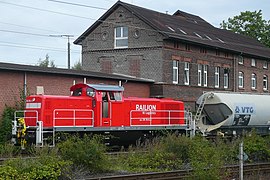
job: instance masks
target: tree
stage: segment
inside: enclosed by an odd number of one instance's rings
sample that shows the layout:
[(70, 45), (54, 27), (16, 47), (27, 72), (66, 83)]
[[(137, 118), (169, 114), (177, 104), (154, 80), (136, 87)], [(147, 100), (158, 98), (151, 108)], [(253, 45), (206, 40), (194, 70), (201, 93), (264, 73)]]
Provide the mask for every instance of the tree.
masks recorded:
[(78, 62), (75, 62), (74, 67), (73, 65), (72, 69), (77, 70), (82, 70), (82, 65), (80, 61), (76, 61)]
[(258, 11), (251, 12), (249, 11), (241, 12), (240, 15), (230, 18), (229, 17), (227, 22), (223, 20), (224, 21), (220, 24), (221, 28), (225, 29), (230, 30), (236, 33), (249, 36), (254, 38), (261, 42), (263, 44), (269, 47), (270, 47), (270, 20), (268, 21), (264, 20), (262, 17), (262, 11), (260, 10)]
[(49, 60), (49, 56), (47, 53), (46, 56), (44, 60), (43, 61), (40, 57), (38, 64), (38, 66), (43, 67), (49, 67), (56, 68), (56, 65), (55, 65), (53, 60)]

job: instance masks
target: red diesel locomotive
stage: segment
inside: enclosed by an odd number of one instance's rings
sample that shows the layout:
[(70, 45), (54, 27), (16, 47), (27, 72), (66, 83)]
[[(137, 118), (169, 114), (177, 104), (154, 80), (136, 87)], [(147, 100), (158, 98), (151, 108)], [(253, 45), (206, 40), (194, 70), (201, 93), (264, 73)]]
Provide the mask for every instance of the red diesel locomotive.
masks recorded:
[(121, 141), (131, 142), (132, 134), (146, 134), (158, 130), (169, 129), (174, 130), (185, 131), (189, 120), (190, 114), (184, 111), (184, 102), (167, 99), (145, 98), (137, 98), (133, 97), (123, 98), (124, 87), (118, 86), (99, 84), (77, 84), (70, 87), (71, 96), (34, 95), (27, 97), (25, 110), (16, 112), (12, 131), (14, 143), (20, 139), (19, 143), (23, 144), (30, 141), (41, 147), (47, 136), (51, 135), (53, 140), (53, 146), (54, 144), (55, 132), (84, 132), (112, 134), (119, 136)]

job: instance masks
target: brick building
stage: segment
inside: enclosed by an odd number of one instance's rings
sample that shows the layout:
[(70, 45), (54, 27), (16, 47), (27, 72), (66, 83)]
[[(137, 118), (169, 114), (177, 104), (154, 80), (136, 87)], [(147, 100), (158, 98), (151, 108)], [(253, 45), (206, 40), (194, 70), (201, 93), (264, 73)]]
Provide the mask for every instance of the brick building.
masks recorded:
[(26, 91), (31, 94), (36, 94), (36, 86), (43, 86), (44, 90), (44, 94), (55, 95), (70, 95), (70, 91), (69, 88), (75, 83), (87, 83), (96, 84), (101, 83), (115, 85), (119, 84), (120, 80), (125, 89), (124, 96), (143, 97), (150, 97), (150, 85), (154, 81), (146, 80), (142, 80), (118, 75), (114, 75), (102, 73), (86, 71), (81, 71), (64, 69), (54, 68), (44, 68), (36, 66), (20, 65), (16, 64), (4, 63), (0, 63), (0, 86), (1, 84), (0, 93), (0, 113), (1, 115), (5, 105), (14, 106), (16, 102), (20, 100), (20, 94), (22, 94)]
[(170, 97), (188, 102), (192, 106), (199, 95), (204, 91), (216, 90), (219, 91), (242, 91), (260, 93), (268, 93), (269, 89), (269, 74), (268, 64), (270, 60), (270, 49), (261, 44), (256, 40), (229, 31), (216, 28), (198, 16), (186, 13), (178, 10), (172, 15), (158, 12), (118, 1), (77, 39), (74, 43), (82, 46), (82, 65), (85, 70), (110, 73), (118, 73), (140, 78), (154, 79), (156, 83), (151, 86), (151, 96), (166, 97)]

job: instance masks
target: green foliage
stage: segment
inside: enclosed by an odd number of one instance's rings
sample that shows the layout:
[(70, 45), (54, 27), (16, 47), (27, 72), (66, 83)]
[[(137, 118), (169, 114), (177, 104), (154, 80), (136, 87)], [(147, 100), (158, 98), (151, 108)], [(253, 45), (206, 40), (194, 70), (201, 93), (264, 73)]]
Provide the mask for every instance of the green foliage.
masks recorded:
[(119, 164), (122, 170), (125, 170), (135, 172), (141, 172), (162, 171), (167, 171), (171, 170), (180, 169), (182, 166), (182, 162), (181, 160), (176, 158), (176, 157), (173, 153), (165, 152), (162, 150), (158, 150), (157, 148), (153, 148), (148, 152), (147, 153), (135, 151), (131, 151), (126, 155), (122, 156)]
[(78, 62), (75, 62), (74, 67), (73, 65), (72, 69), (77, 70), (82, 70), (82, 65), (80, 61), (76, 61)]
[(223, 158), (222, 154), (207, 140), (202, 137), (196, 137), (192, 139), (192, 149), (189, 153), (190, 162), (193, 169), (193, 175), (195, 179), (219, 179), (221, 173), (221, 169), (224, 165)]
[(0, 179), (3, 180), (12, 180), (14, 179), (19, 180), (23, 180), (24, 178), (25, 177), (21, 177), (18, 172), (17, 170), (10, 166), (4, 165), (6, 166), (0, 166)]
[(249, 133), (246, 137), (245, 136), (243, 141), (244, 143), (244, 151), (249, 157), (249, 161), (254, 162), (262, 162), (270, 160), (270, 152), (269, 145), (270, 147), (269, 140), (267, 143), (267, 138), (263, 138), (262, 136), (257, 135), (255, 131), (252, 131), (250, 135)]
[(77, 136), (72, 136), (65, 141), (58, 144), (59, 150), (62, 157), (66, 160), (70, 160), (76, 165), (82, 165), (88, 168), (90, 171), (95, 172), (101, 172), (106, 170), (110, 167), (108, 167), (109, 161), (108, 163), (108, 158), (105, 153), (106, 151), (106, 147), (101, 142), (101, 137), (97, 136), (92, 137), (91, 139), (90, 137), (85, 135), (83, 138), (81, 138)]
[(189, 160), (189, 151), (191, 150), (192, 146), (192, 142), (190, 138), (185, 136), (177, 136), (174, 134), (168, 134), (168, 135), (162, 138), (161, 143), (162, 149), (166, 152), (173, 153), (176, 157), (177, 158), (181, 159), (184, 162), (188, 162)]
[(31, 158), (27, 159), (19, 158), (10, 160), (5, 162), (3, 166), (0, 166), (0, 179), (22, 179), (26, 180), (35, 179), (59, 179), (57, 178), (62, 177), (69, 178), (63, 175), (62, 172), (67, 171), (68, 168), (70, 168), (71, 162), (69, 161), (64, 161), (59, 158), (60, 157), (54, 156), (41, 156), (37, 158)]
[(220, 24), (221, 28), (230, 30), (237, 33), (251, 37), (256, 39), (266, 46), (270, 47), (270, 20), (267, 21), (262, 18), (262, 11), (260, 10), (258, 11), (251, 12), (249, 11), (241, 12), (240, 15), (229, 18), (227, 22), (225, 21), (224, 21)]
[(44, 60), (43, 61), (40, 57), (38, 64), (38, 66), (43, 67), (48, 67), (57, 68), (53, 60), (49, 60), (49, 56), (47, 53), (46, 56)]
[(12, 122), (12, 121), (14, 117), (14, 115), (15, 109), (7, 106), (5, 106), (5, 108), (3, 112), (2, 119), (0, 126), (1, 131), (0, 132), (0, 144), (3, 144), (7, 142), (11, 139)]
[(0, 158), (8, 158), (12, 157), (16, 155), (20, 152), (20, 147), (17, 147), (12, 144), (8, 143), (3, 143), (5, 144), (0, 144)]

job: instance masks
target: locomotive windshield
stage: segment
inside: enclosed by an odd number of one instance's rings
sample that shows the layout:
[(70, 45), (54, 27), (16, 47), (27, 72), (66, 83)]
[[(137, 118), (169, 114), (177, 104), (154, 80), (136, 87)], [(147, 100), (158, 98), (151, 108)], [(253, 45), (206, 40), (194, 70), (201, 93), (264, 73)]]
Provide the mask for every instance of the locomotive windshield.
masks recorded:
[(72, 94), (72, 96), (81, 96), (82, 92), (82, 88), (77, 88), (79, 89), (74, 90)]
[(95, 96), (95, 92), (93, 88), (87, 88), (86, 92), (87, 94), (87, 96), (94, 97)]
[(121, 92), (109, 92), (110, 100), (121, 101), (122, 101), (122, 97)]

